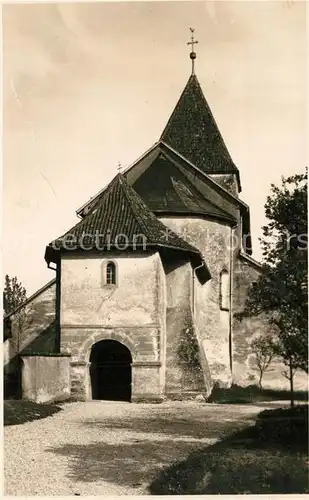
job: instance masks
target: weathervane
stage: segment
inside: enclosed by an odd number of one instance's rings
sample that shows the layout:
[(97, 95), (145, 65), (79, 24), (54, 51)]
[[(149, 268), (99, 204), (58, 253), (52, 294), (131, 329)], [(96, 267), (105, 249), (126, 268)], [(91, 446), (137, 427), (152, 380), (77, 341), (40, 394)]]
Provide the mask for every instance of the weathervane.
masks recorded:
[(198, 41), (194, 39), (194, 29), (190, 27), (191, 35), (191, 41), (186, 43), (188, 44), (186, 45), (191, 45), (190, 60), (191, 58), (192, 64), (192, 75), (196, 74), (195, 73), (195, 67), (194, 65), (196, 57), (196, 53), (194, 50), (194, 45), (199, 43)]

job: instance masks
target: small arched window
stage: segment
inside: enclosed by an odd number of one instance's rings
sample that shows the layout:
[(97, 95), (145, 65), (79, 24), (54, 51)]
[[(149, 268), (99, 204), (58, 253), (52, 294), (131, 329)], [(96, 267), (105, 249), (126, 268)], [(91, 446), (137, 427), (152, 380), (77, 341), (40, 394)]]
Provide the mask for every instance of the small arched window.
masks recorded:
[(230, 285), (229, 274), (227, 270), (222, 270), (220, 274), (220, 298), (219, 296), (220, 308), (223, 310), (229, 310), (230, 298)]
[(116, 271), (116, 266), (114, 262), (108, 262), (106, 266), (106, 284), (109, 285), (116, 285), (116, 278), (117, 280)]

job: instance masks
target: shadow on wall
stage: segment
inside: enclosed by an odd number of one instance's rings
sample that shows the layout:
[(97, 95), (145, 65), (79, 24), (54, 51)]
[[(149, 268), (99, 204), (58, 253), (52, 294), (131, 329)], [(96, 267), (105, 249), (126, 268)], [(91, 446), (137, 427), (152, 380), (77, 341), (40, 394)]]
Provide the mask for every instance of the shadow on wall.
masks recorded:
[[(4, 399), (19, 399), (22, 397), (21, 378), (21, 361), (20, 357), (24, 354), (37, 353), (57, 353), (56, 349), (55, 320), (54, 320), (41, 332), (23, 349), (21, 351), (19, 355), (14, 355), (4, 367)], [(12, 338), (9, 342), (13, 342)]]

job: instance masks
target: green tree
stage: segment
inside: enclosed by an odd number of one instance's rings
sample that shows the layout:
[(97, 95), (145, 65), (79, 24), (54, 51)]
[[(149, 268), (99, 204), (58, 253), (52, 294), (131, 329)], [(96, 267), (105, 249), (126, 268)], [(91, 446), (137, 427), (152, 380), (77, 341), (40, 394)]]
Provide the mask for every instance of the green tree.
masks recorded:
[[(26, 290), (22, 283), (18, 281), (18, 277), (11, 277), (6, 275), (3, 293), (4, 325), (4, 329), (5, 337), (11, 338), (11, 352), (14, 353), (11, 363), (15, 366), (14, 371), (4, 375), (4, 383), (5, 393), (12, 391), (16, 396), (16, 394), (20, 396), (21, 387), (20, 382), (20, 372), (19, 357), (21, 345), (21, 337), (23, 330), (29, 325), (29, 317), (25, 307), (22, 307), (27, 298)], [(6, 316), (14, 311), (13, 317), (8, 317)]]
[(261, 336), (255, 339), (251, 342), (251, 352), (255, 355), (256, 367), (259, 372), (259, 379), (258, 384), (261, 391), (263, 389), (262, 384), (262, 379), (264, 374), (268, 369), (271, 363), (276, 355), (275, 340), (271, 334), (266, 334), (268, 335)]
[[(27, 295), (25, 287), (19, 282), (17, 277), (11, 277), (7, 275), (5, 277), (5, 284), (3, 294), (3, 306), (5, 315), (15, 311), (17, 312), (14, 315), (14, 330), (12, 339), (14, 348), (15, 348), (17, 354), (19, 354), (20, 349), (20, 345), (21, 335), (26, 326), (28, 325), (29, 315), (25, 307), (21, 307), (27, 299)], [(5, 327), (7, 323), (5, 320)]]
[(26, 290), (23, 286), (21, 282), (19, 282), (16, 276), (11, 278), (8, 274), (5, 277), (5, 282), (3, 294), (4, 310), (5, 315), (6, 315), (13, 311), (17, 309), (26, 301), (27, 297)]
[(248, 316), (256, 316), (262, 313), (266, 313), (272, 325), (276, 325), (278, 332), (278, 340), (276, 344), (276, 354), (280, 356), (289, 368), (289, 376), (292, 392), (293, 390), (293, 375), (297, 369), (308, 371), (308, 297), (307, 274), (307, 247), (308, 243), (307, 228), (307, 173), (283, 178), (280, 186), (271, 185), (271, 193), (268, 197), (265, 206), (265, 212), (268, 223), (262, 228), (263, 234), (261, 241), (263, 251), (264, 269), (258, 281), (252, 286), (241, 317)]

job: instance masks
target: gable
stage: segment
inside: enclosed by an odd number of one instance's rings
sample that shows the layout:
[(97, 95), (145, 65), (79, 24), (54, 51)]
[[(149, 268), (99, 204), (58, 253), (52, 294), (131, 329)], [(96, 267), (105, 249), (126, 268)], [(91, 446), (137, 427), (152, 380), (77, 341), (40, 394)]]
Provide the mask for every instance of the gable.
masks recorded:
[(170, 213), (203, 215), (236, 222), (229, 214), (203, 196), (177, 166), (164, 154), (161, 151), (152, 163), (133, 184), (134, 188), (148, 206), (150, 210), (156, 213), (166, 212)]
[(186, 253), (191, 261), (198, 262), (204, 269), (203, 273), (207, 280), (210, 276), (207, 267), (199, 251), (164, 225), (147, 206), (122, 174), (118, 174), (99, 198), (96, 204), (81, 221), (63, 235), (52, 242), (46, 247), (45, 258), (47, 262), (58, 262), (61, 251), (100, 251), (114, 249), (123, 250), (140, 248), (144, 250), (156, 248), (161, 251), (164, 247), (170, 251)]

